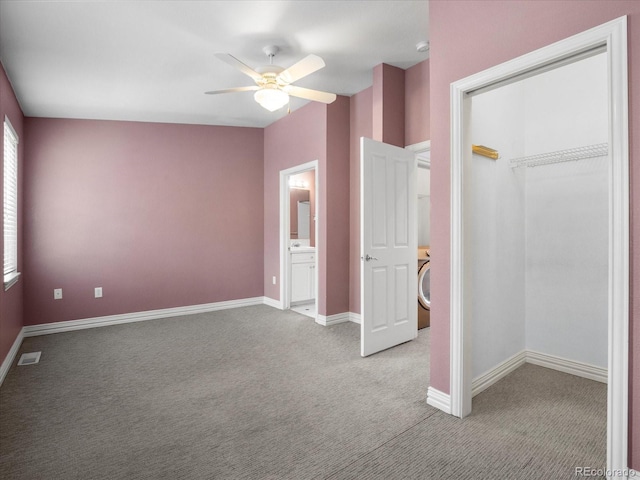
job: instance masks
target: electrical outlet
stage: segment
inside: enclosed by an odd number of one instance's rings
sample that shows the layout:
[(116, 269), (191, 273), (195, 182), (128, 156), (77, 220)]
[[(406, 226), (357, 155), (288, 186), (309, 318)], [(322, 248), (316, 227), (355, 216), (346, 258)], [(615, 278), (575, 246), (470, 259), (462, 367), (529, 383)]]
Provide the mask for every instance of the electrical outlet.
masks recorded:
[(276, 285), (276, 276), (274, 276), (273, 275), (272, 280), (273, 285)]
[(58, 300), (63, 298), (62, 289), (60, 288), (56, 289), (54, 289), (54, 299)]
[(102, 289), (102, 287), (96, 287), (94, 290), (95, 298), (102, 298), (103, 294)]

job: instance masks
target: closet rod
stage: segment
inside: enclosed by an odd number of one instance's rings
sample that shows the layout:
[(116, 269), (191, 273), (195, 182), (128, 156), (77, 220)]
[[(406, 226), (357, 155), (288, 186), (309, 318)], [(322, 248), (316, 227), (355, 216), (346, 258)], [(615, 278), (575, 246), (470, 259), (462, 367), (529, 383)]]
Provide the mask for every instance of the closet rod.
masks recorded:
[(603, 143), (594, 145), (575, 148), (524, 157), (515, 158), (510, 160), (510, 166), (514, 168), (523, 166), (528, 167), (558, 163), (607, 156), (609, 150), (608, 143)]

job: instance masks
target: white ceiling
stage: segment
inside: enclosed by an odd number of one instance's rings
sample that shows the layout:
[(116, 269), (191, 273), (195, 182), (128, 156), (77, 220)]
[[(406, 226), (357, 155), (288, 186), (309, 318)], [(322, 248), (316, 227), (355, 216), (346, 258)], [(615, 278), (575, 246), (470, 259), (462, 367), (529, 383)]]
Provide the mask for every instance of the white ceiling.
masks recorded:
[[(295, 85), (350, 96), (372, 85), (372, 68), (381, 63), (407, 68), (427, 58), (429, 54), (417, 52), (416, 43), (428, 40), (428, 0), (256, 1), (50, 1), (0, 0), (0, 57), (25, 114), (29, 116), (123, 120), (263, 127), (286, 115), (286, 109), (271, 114), (256, 103), (251, 92), (204, 96), (205, 91), (254, 84), (250, 78), (214, 57), (215, 52), (230, 53), (253, 68), (269, 63), (261, 48), (274, 43), (282, 49), (273, 62), (286, 68), (312, 52), (326, 61), (325, 68), (299, 81)], [(291, 109), (295, 110), (308, 102), (292, 98)]]

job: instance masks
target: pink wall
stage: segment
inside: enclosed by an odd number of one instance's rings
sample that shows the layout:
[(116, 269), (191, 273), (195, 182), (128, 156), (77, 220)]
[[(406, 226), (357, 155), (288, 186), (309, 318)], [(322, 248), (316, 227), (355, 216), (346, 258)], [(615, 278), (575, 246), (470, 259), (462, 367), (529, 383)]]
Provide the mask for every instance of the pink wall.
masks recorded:
[(430, 62), (431, 110), (431, 134), (432, 263), (431, 385), (438, 390), (449, 393), (449, 322), (450, 206), (449, 123), (450, 119), (449, 96), (450, 83), (621, 16), (628, 15), (629, 53), (629, 84), (631, 199), (631, 284), (630, 309), (631, 326), (630, 445), (630, 467), (640, 471), (640, 384), (638, 372), (640, 368), (640, 207), (640, 77), (640, 10), (640, 2), (635, 0), (596, 2), (558, 0), (551, 2), (513, 0), (505, 1), (466, 1), (450, 0), (445, 2), (430, 2), (431, 56)]
[[(25, 209), (30, 213), (25, 218), (25, 321), (27, 325), (263, 296), (263, 214), (262, 129), (126, 122), (27, 118), (25, 128), (28, 139), (25, 168)], [(63, 300), (53, 300), (53, 288), (63, 288)], [(104, 297), (95, 300), (92, 289), (103, 286)]]
[(385, 64), (375, 66), (373, 73), (373, 108), (372, 113), (373, 136), (374, 140), (397, 146), (404, 147), (405, 133), (405, 70)]
[[(279, 171), (318, 159), (319, 188), (317, 213), (319, 224), (317, 252), (318, 256), (318, 314), (329, 315), (348, 311), (348, 291), (348, 260), (342, 265), (336, 265), (343, 260), (341, 251), (348, 251), (348, 240), (344, 243), (344, 231), (348, 231), (348, 201), (341, 205), (336, 202), (349, 194), (347, 189), (343, 193), (345, 180), (341, 177), (345, 167), (348, 181), (348, 160), (343, 159), (348, 154), (348, 144), (344, 146), (343, 131), (349, 132), (348, 113), (348, 98), (340, 97), (332, 104), (328, 105), (312, 102), (267, 127), (264, 135), (264, 285), (265, 297), (280, 300), (279, 239)], [(277, 284), (273, 286), (271, 278), (277, 276)], [(347, 275), (342, 274), (343, 269), (347, 269)], [(341, 150), (347, 150), (347, 154), (342, 154)], [(347, 212), (345, 222), (343, 210)], [(340, 166), (344, 162), (346, 167)]]
[(294, 188), (290, 188), (290, 229), (292, 233), (291, 238), (300, 238), (297, 234), (293, 236), (293, 232), (298, 232), (298, 226), (297, 203), (300, 201), (308, 201), (310, 209), (310, 217), (309, 234), (310, 246), (315, 246), (315, 223), (313, 219), (315, 218), (315, 171), (312, 170), (291, 176), (297, 181), (307, 182), (308, 187), (304, 189)]
[(314, 219), (316, 214), (316, 190), (315, 171), (312, 170), (307, 172), (302, 173), (300, 176), (304, 181), (308, 182), (309, 199), (310, 205), (310, 246), (315, 246), (315, 223)]
[(299, 239), (298, 222), (298, 213), (297, 211), (298, 203), (304, 201), (309, 202), (310, 200), (309, 190), (305, 190), (296, 188), (292, 188), (289, 190), (290, 206), (290, 239)]
[(323, 215), (328, 225), (326, 241), (327, 249), (327, 315), (331, 315), (348, 312), (350, 287), (349, 278), (350, 246), (350, 207), (349, 203), (350, 197), (350, 157), (349, 153), (350, 141), (350, 99), (346, 97), (340, 97), (328, 107), (327, 127), (327, 172), (328, 182), (322, 191), (326, 200), (322, 205), (326, 210)]
[[(0, 287), (0, 363), (3, 362), (23, 326), (23, 292), (24, 275), (6, 292)], [(18, 218), (22, 219), (24, 210), (22, 198), (24, 189), (23, 175), (24, 169), (24, 150), (25, 138), (23, 126), (24, 119), (22, 111), (14, 93), (13, 89), (2, 65), (0, 63), (0, 120), (4, 129), (4, 117), (8, 117), (19, 138), (18, 152), (19, 170), (18, 174), (19, 208)], [(22, 223), (19, 219), (18, 246), (18, 270), (24, 272), (24, 264)], [(0, 237), (0, 252), (4, 252), (4, 231)], [(4, 133), (0, 140), (1, 147), (0, 152), (4, 152)], [(0, 189), (2, 189), (3, 182), (0, 182)]]
[[(320, 192), (326, 189), (326, 105), (311, 102), (264, 129), (264, 196), (263, 200), (264, 210), (264, 295), (275, 300), (280, 300), (279, 203), (279, 171), (315, 160), (319, 160), (319, 172)], [(320, 243), (318, 247), (319, 305), (319, 312), (326, 312), (325, 291), (326, 267), (324, 258), (326, 258), (322, 239), (325, 235), (326, 225), (322, 218), (319, 231)], [(272, 276), (277, 277), (277, 285), (272, 284)], [(320, 197), (320, 203), (325, 200)]]
[(415, 144), (430, 139), (430, 101), (429, 76), (430, 72), (429, 65), (429, 60), (425, 60), (405, 71), (405, 146)]

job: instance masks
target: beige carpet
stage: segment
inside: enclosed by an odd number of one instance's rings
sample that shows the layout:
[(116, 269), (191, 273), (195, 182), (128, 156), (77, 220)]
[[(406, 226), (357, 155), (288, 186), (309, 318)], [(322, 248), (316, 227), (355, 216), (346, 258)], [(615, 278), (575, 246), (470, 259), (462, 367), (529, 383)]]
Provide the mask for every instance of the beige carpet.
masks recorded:
[(474, 399), (474, 414), (462, 422), (427, 405), (429, 331), (421, 329), (419, 339), (362, 360), (359, 354), (359, 326), (350, 323), (323, 328), (302, 315), (260, 306), (24, 339), (21, 352), (43, 351), (39, 365), (12, 367), (0, 389), (0, 479), (176, 479), (445, 478), (451, 474), (463, 478), (572, 478), (576, 466), (603, 467), (605, 454), (606, 386), (534, 366), (525, 366)]

